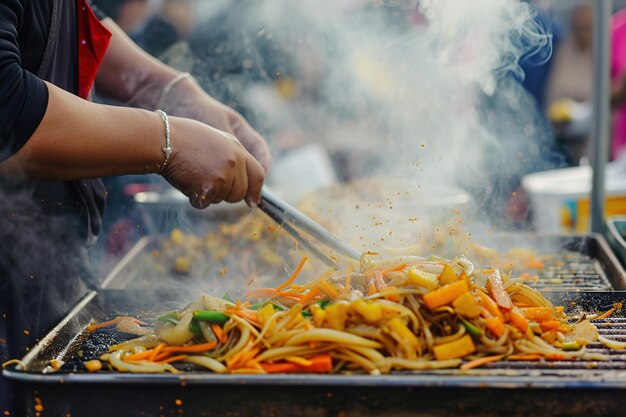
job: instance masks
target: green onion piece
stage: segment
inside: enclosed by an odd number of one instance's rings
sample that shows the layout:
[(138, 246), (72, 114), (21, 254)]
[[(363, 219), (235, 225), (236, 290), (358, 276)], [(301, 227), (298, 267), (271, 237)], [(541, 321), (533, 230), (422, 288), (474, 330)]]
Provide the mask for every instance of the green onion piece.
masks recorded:
[(286, 307), (278, 303), (272, 303), (273, 306), (275, 310), (282, 311), (286, 311), (287, 309)]
[(198, 320), (192, 319), (191, 323), (189, 325), (189, 330), (197, 336), (203, 335), (202, 334), (202, 333), (197, 321)]
[(328, 299), (324, 299), (319, 302), (320, 307), (323, 309), (324, 309), (332, 302)]
[(483, 333), (481, 329), (469, 322), (463, 319), (460, 319), (462, 323), (466, 330), (470, 335), (478, 337), (482, 336)]
[(302, 310), (301, 315), (306, 318), (311, 317), (312, 317), (312, 313), (311, 313), (308, 311), (303, 311)]
[(226, 322), (230, 317), (223, 313), (215, 311), (207, 310), (203, 310), (205, 311), (200, 311), (194, 312), (194, 317), (196, 320), (205, 321), (211, 323), (222, 325), (226, 323)]
[(173, 311), (162, 315), (156, 318), (157, 321), (162, 321), (169, 322), (175, 325), (178, 324), (179, 320), (179, 314), (177, 311)]

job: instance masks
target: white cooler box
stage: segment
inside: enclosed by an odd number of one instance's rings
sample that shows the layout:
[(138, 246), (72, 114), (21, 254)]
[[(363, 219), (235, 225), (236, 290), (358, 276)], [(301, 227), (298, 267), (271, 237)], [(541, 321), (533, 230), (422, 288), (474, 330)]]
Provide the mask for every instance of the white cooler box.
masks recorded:
[[(590, 201), (592, 169), (588, 166), (546, 171), (527, 175), (522, 180), (522, 185), (529, 198), (532, 210), (535, 229), (539, 232), (554, 233), (585, 233), (589, 231), (590, 215)], [(606, 203), (605, 216), (626, 215), (626, 155), (606, 166)]]

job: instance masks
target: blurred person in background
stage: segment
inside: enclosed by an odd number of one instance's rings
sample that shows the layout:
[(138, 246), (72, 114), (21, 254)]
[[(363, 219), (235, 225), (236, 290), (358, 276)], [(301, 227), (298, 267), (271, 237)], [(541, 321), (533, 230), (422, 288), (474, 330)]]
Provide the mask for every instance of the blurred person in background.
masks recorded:
[(568, 157), (570, 165), (578, 165), (583, 157), (588, 155), (588, 147), (590, 123), (590, 106), (592, 94), (593, 60), (592, 54), (593, 8), (589, 1), (584, 1), (571, 10), (570, 33), (563, 41), (556, 54), (548, 82), (547, 102), (548, 116), (553, 125), (558, 142)]
[(554, 57), (558, 50), (563, 36), (563, 28), (549, 2), (537, 0), (531, 2), (536, 8), (537, 14), (535, 18), (536, 23), (545, 29), (551, 36), (552, 42), (550, 47), (544, 47), (527, 56), (521, 58), (520, 65), (524, 73), (524, 78), (521, 83), (527, 91), (535, 98), (539, 111), (543, 113), (546, 109), (546, 102), (548, 79), (550, 72), (554, 62)]
[(93, 4), (98, 7), (101, 11), (115, 21), (118, 26), (133, 39), (136, 33), (143, 27), (150, 16), (150, 12), (151, 8), (149, 0), (94, 0)]
[(611, 63), (611, 74), (613, 85), (611, 96), (611, 104), (613, 111), (612, 130), (611, 159), (617, 159), (623, 152), (626, 147), (626, 10), (622, 10), (614, 15), (612, 21), (612, 40)]
[(194, 5), (192, 0), (163, 0), (157, 12), (146, 24), (142, 31), (136, 38), (137, 43), (146, 51), (152, 55), (158, 58), (169, 48), (173, 45), (187, 38), (191, 33), (195, 23)]
[[(0, 339), (0, 362), (22, 356), (79, 298), (87, 289), (96, 285), (87, 255), (101, 229), (107, 192), (99, 178), (104, 176), (157, 173), (186, 195), (193, 207), (200, 208), (223, 201), (235, 202), (245, 199), (250, 206), (259, 201), (261, 188), (271, 160), (268, 145), (241, 115), (206, 94), (192, 78), (154, 59), (134, 44), (114, 22), (103, 14), (98, 19), (86, 0), (53, 0), (49, 1), (3, 0), (0, 4), (0, 197)], [(7, 415), (26, 415), (11, 411), (12, 402), (4, 379), (0, 377), (0, 411)], [(126, 106), (112, 106), (89, 102), (90, 90), (95, 82), (101, 95)]]

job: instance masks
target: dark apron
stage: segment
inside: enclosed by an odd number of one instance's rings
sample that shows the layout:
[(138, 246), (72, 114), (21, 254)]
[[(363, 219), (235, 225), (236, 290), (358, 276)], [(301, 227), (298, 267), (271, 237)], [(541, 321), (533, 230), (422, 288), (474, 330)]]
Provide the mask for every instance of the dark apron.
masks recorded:
[[(76, 181), (18, 181), (0, 177), (0, 361), (20, 358), (70, 310), (88, 288), (96, 285), (88, 260), (87, 246), (93, 243), (99, 231), (105, 202), (105, 188), (100, 179)], [(85, 17), (85, 7), (78, 11), (74, 0), (52, 0), (52, 13), (49, 37), (37, 76), (76, 95), (85, 88), (85, 74), (78, 73), (79, 61), (84, 64), (85, 51), (79, 51), (79, 40), (90, 36), (90, 24)], [(7, 410), (19, 413), (12, 400), (16, 397), (7, 388), (7, 382), (0, 379), (0, 415)], [(92, 83), (95, 73), (88, 77)], [(84, 0), (76, 0), (82, 6)]]

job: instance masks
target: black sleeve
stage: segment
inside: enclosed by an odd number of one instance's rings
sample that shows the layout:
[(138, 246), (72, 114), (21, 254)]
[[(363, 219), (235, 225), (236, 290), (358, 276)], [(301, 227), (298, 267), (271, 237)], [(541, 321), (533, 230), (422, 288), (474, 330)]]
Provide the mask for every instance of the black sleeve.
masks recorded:
[(19, 0), (1, 0), (0, 5), (0, 161), (3, 161), (18, 151), (30, 137), (39, 125), (45, 114), (48, 102), (48, 91), (44, 82), (33, 74), (25, 70), (21, 66), (20, 53), (17, 41), (18, 26), (21, 22), (23, 14), (23, 7)]

